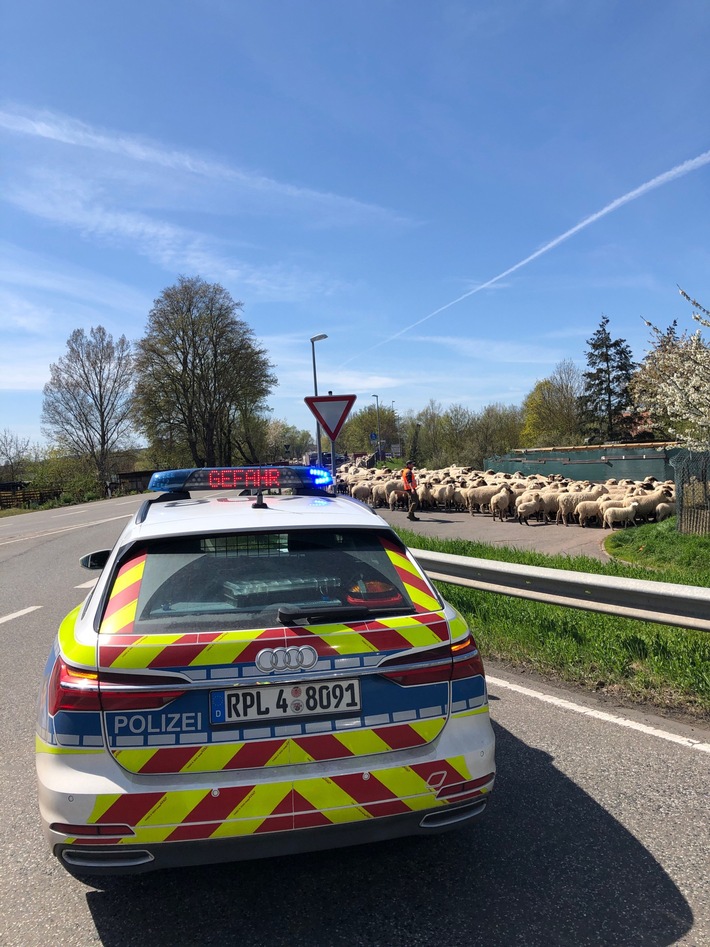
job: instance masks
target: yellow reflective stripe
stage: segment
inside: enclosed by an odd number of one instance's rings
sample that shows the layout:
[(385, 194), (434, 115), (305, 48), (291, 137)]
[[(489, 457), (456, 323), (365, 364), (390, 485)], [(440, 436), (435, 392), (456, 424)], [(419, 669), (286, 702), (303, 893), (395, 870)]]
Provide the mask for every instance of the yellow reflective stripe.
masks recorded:
[(390, 560), (396, 568), (405, 570), (418, 577), (419, 577), (419, 572), (406, 555), (400, 553), (396, 551), (387, 550), (387, 554)]
[(293, 764), (308, 763), (312, 763), (314, 759), (299, 743), (294, 740), (289, 740), (289, 762)]
[(61, 622), (58, 632), (58, 640), (61, 655), (74, 666), (95, 670), (96, 660), (96, 648), (95, 643), (85, 644), (76, 640), (74, 636), (74, 629), (80, 611), (83, 606), (79, 605), (68, 614)]
[(123, 798), (123, 794), (103, 794), (95, 797), (95, 804), (90, 816), (87, 820), (87, 824), (92, 824), (98, 822), (102, 817), (118, 800)]
[[(180, 640), (184, 635), (176, 634), (177, 635), (142, 636), (131, 642), (130, 646), (120, 652), (110, 666), (114, 668), (133, 669), (146, 668), (170, 645)], [(102, 624), (102, 632), (105, 630)], [(124, 610), (116, 614), (121, 614)]]
[(482, 714), (489, 713), (489, 705), (485, 705), (481, 707), (459, 712), (452, 712), (451, 716), (458, 718)]
[(213, 664), (230, 664), (235, 663), (244, 650), (253, 643), (258, 632), (248, 630), (246, 631), (230, 631), (222, 634), (212, 642), (206, 644), (203, 650), (195, 656), (188, 666), (196, 667), (203, 666), (209, 666)]
[(410, 597), (415, 604), (419, 605), (428, 610), (433, 610), (439, 607), (439, 603), (434, 597), (429, 594), (424, 592), (413, 586), (406, 583), (405, 584), (407, 591)]
[(393, 628), (399, 634), (409, 642), (412, 647), (422, 647), (442, 644), (441, 638), (433, 632), (429, 626), (422, 624), (413, 625), (412, 624), (401, 627)]
[(408, 725), (419, 734), (424, 739), (429, 743), (440, 733), (444, 726), (446, 721), (446, 717), (437, 717), (413, 722)]
[(112, 588), (110, 599), (124, 590), (131, 585), (141, 580), (144, 570), (145, 558), (118, 576)]
[(104, 618), (101, 624), (100, 633), (108, 635), (117, 634), (129, 626), (131, 626), (134, 621), (137, 608), (137, 598), (127, 604), (111, 615)]
[(200, 789), (165, 793), (156, 803), (139, 821), (136, 825), (144, 828), (148, 826), (165, 828), (167, 834), (174, 829), (175, 825), (181, 824), (189, 813), (210, 793), (210, 789)]
[(423, 793), (430, 797), (437, 791), (427, 784), (426, 781), (409, 767), (400, 767), (395, 769), (391, 769), (372, 771), (372, 775), (385, 785), (390, 791), (408, 805), (410, 805), (410, 797), (418, 796)]
[(130, 772), (136, 773), (140, 771), (145, 764), (151, 759), (160, 748), (158, 747), (151, 747), (147, 748), (125, 749), (112, 750), (112, 754), (118, 763)]
[(35, 753), (45, 753), (55, 755), (83, 755), (100, 754), (104, 752), (103, 748), (61, 747), (47, 742), (37, 735), (35, 737)]
[(209, 837), (212, 838), (221, 838), (237, 836), (244, 836), (254, 834), (260, 827), (268, 816), (262, 816), (264, 817), (224, 822), (218, 825)]
[(371, 818), (370, 814), (346, 792), (326, 777), (318, 779), (300, 780), (294, 783), (294, 790), (332, 822), (339, 823), (363, 820)]
[(328, 630), (324, 630), (322, 626), (305, 626), (309, 632), (319, 637), (327, 644), (342, 655), (349, 654), (359, 654), (365, 652), (378, 652), (377, 646), (347, 626), (328, 626)]
[[(273, 812), (289, 793), (292, 785), (290, 781), (256, 786), (249, 793), (222, 822), (211, 836), (215, 838), (228, 836), (236, 834), (248, 834), (254, 832)], [(251, 820), (247, 827), (239, 828), (237, 820)]]
[(466, 621), (457, 611), (454, 618), (450, 623), (451, 637), (454, 641), (468, 633), (469, 629)]
[(209, 772), (223, 770), (235, 754), (235, 749), (239, 748), (244, 744), (239, 744), (237, 748), (234, 744), (211, 744), (202, 746), (192, 758), (180, 769), (180, 773)]
[(462, 776), (464, 780), (472, 779), (472, 774), (465, 757), (463, 756), (456, 756), (458, 757), (447, 758), (445, 762), (454, 769)]
[(366, 730), (362, 730), (343, 732), (333, 732), (332, 734), (338, 741), (355, 755), (365, 755), (386, 752), (392, 748), (380, 737), (371, 730)]

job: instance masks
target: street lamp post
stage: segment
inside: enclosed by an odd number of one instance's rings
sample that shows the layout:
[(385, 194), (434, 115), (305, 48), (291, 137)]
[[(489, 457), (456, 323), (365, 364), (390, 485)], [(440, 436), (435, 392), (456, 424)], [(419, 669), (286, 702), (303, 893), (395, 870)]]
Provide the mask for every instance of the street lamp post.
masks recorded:
[[(315, 347), (315, 343), (328, 338), (327, 334), (322, 333), (310, 338), (312, 349), (313, 383), (314, 381), (314, 395), (318, 396), (316, 364)], [(322, 467), (322, 457), (321, 436), (320, 425), (316, 421), (316, 437), (317, 459), (317, 465)]]
[(380, 424), (379, 397), (376, 393), (371, 396), (376, 399), (377, 425), (377, 460), (379, 461), (381, 458), (380, 452), (381, 452)]

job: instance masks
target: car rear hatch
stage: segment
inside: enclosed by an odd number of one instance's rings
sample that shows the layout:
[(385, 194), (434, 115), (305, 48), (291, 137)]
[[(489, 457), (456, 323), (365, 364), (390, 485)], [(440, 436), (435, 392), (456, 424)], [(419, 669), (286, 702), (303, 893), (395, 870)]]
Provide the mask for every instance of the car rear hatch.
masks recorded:
[(232, 536), (206, 536), (158, 542), (130, 551), (118, 569), (107, 598), (100, 629), (98, 655), (99, 686), (108, 748), (119, 765), (133, 774), (202, 774), (357, 758), (424, 746), (439, 735), (449, 715), (451, 654), (449, 629), (440, 599), (395, 536), (384, 530), (320, 530)]

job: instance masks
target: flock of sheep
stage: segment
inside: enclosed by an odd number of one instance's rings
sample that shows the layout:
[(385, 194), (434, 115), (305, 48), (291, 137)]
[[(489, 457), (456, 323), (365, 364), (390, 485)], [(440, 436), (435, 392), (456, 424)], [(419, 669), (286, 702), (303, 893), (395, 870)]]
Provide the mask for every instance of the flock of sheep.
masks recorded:
[[(673, 480), (661, 481), (649, 476), (642, 480), (609, 479), (602, 483), (569, 480), (561, 475), (540, 476), (475, 470), (467, 467), (451, 466), (440, 470), (421, 469), (415, 472), (419, 502), (423, 510), (465, 511), (471, 514), (489, 514), (493, 520), (514, 519), (529, 526), (530, 518), (544, 524), (552, 522), (566, 526), (575, 523), (583, 527), (594, 526), (607, 528), (624, 527), (651, 521), (660, 521), (675, 514), (675, 486)], [(355, 465), (344, 465), (337, 470), (336, 488), (375, 508), (405, 509), (407, 504), (399, 471), (388, 469), (369, 469)]]

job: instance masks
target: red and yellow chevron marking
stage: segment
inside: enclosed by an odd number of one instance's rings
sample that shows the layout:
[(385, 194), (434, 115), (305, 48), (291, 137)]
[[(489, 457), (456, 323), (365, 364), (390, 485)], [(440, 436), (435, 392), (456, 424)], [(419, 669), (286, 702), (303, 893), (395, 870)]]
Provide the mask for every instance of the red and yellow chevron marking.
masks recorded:
[(463, 756), (403, 767), (389, 767), (367, 772), (214, 789), (185, 790), (163, 793), (108, 794), (97, 797), (88, 824), (126, 824), (134, 828), (135, 835), (118, 839), (105, 836), (75, 839), (83, 844), (144, 844), (168, 841), (236, 837), (259, 833), (352, 822), (445, 806), (449, 801), (436, 795), (441, 786), (465, 782), (472, 776)]
[(258, 630), (235, 630), (223, 632), (198, 632), (186, 634), (152, 634), (146, 637), (122, 632), (99, 639), (99, 664), (102, 669), (125, 670), (201, 667), (254, 662), (257, 654), (263, 647), (282, 647), (286, 645), (311, 644), (322, 658), (327, 658), (433, 646), (449, 639), (449, 630), (442, 613), (412, 616), (401, 616), (374, 622), (318, 625)]
[(101, 625), (100, 634), (127, 634), (131, 632), (134, 624), (139, 591), (147, 554), (142, 551), (121, 567), (114, 583)]
[(301, 763), (320, 762), (382, 753), (423, 746), (435, 739), (443, 728), (447, 718), (442, 716), (407, 724), (397, 724), (380, 727), (294, 737), (230, 743), (163, 747), (144, 747), (111, 750), (115, 758), (126, 771), (147, 775), (203, 773), (254, 768), (275, 767)]
[(410, 559), (404, 554), (398, 546), (386, 539), (381, 539), (382, 545), (396, 570), (418, 612), (426, 612), (435, 611), (441, 608), (440, 601), (434, 594), (420, 572)]
[(124, 670), (202, 667), (236, 664), (242, 662), (253, 663), (259, 650), (265, 647), (283, 647), (285, 638), (283, 629), (268, 629), (264, 630), (237, 630), (222, 632), (196, 632), (185, 634), (153, 634), (145, 636), (124, 634), (111, 636), (99, 641), (99, 662), (101, 669)]

